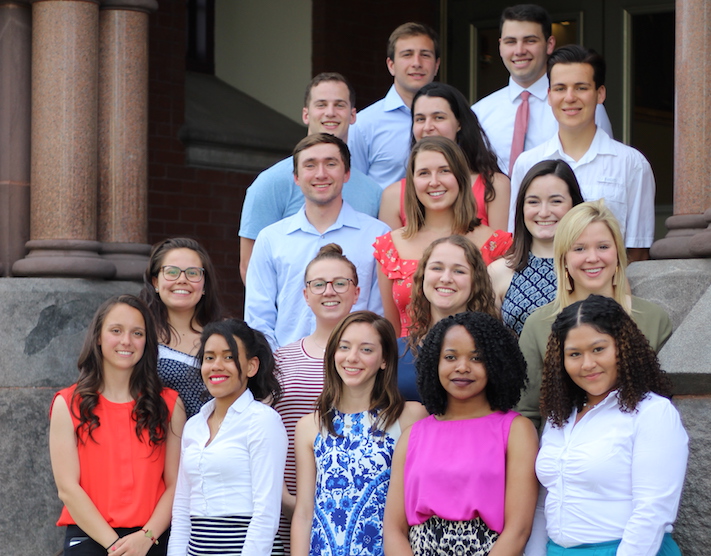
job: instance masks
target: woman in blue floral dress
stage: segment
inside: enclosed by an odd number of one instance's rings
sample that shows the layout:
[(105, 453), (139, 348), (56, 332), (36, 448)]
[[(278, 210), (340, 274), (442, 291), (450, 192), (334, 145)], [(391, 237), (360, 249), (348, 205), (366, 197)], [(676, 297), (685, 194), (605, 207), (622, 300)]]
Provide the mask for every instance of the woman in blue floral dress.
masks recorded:
[(325, 352), (325, 383), (323, 392), (317, 402), (317, 411), (302, 418), (296, 426), (295, 445), (297, 468), (297, 495), (292, 527), (292, 556), (332, 556), (383, 555), (382, 520), (389, 482), (392, 453), (402, 430), (427, 415), (423, 406), (415, 402), (405, 402), (397, 388), (397, 347), (394, 329), (387, 320), (367, 311), (359, 311), (346, 316), (336, 327), (330, 337)]

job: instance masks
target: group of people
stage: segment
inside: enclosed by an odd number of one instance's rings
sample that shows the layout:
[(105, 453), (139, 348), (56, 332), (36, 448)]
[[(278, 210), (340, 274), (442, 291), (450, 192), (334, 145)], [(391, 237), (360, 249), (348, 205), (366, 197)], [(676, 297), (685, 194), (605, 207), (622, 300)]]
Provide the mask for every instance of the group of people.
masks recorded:
[(628, 261), (645, 258), (652, 239), (654, 180), (642, 154), (613, 140), (605, 110), (604, 61), (593, 51), (575, 45), (556, 49), (549, 16), (539, 5), (518, 5), (502, 13), (500, 53), (511, 77), (508, 86), (471, 106), (456, 88), (433, 81), (439, 66), (438, 36), (423, 24), (406, 23), (394, 31), (388, 43), (387, 66), (395, 82), (385, 98), (356, 114), (354, 89), (340, 73), (318, 74), (306, 89), (303, 116), (309, 134), (294, 147), (293, 156), (264, 171), (248, 189), (240, 227), (240, 266), (246, 289), (244, 319), (226, 318), (209, 253), (193, 239), (171, 238), (154, 245), (140, 295), (112, 297), (97, 310), (79, 358), (77, 383), (57, 393), (51, 407), (50, 457), (63, 508), (58, 525), (66, 526), (65, 555), (169, 556), (448, 555), (679, 555), (671, 535), (685, 474), (689, 441), (671, 399), (671, 384), (655, 356), (673, 330), (662, 308), (631, 295), (625, 272)]

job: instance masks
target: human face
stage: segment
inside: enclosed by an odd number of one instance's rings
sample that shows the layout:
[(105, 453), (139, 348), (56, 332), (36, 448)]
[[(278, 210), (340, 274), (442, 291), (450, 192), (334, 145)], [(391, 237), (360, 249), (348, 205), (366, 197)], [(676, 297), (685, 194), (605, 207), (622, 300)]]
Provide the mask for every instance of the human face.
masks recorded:
[(432, 97), (423, 95), (418, 98), (415, 104), (412, 132), (416, 140), (420, 140), (422, 137), (431, 136), (442, 136), (456, 142), (456, 134), (461, 128), (459, 122), (452, 111), (448, 101), (441, 97)]
[(233, 353), (226, 339), (221, 334), (214, 334), (206, 340), (201, 369), (201, 374), (204, 382), (210, 394), (216, 399), (225, 401), (230, 404), (242, 395), (247, 388), (248, 378), (256, 375), (259, 367), (259, 360), (255, 357), (248, 359), (246, 355), (246, 349), (240, 338), (234, 337), (239, 353), (238, 355)]
[(586, 298), (591, 294), (597, 294), (612, 297), (614, 292), (612, 282), (618, 263), (617, 251), (613, 236), (606, 224), (602, 222), (592, 222), (573, 243), (565, 258), (566, 267), (574, 284), (576, 300)]
[(507, 20), (503, 23), (499, 47), (500, 55), (506, 68), (515, 82), (524, 88), (528, 88), (545, 74), (548, 56), (552, 53), (555, 46), (555, 39), (552, 35), (547, 41), (544, 37), (541, 24), (534, 22)]
[(564, 364), (566, 371), (575, 384), (586, 392), (589, 405), (597, 404), (605, 398), (609, 392), (617, 387), (618, 377), (617, 365), (618, 365), (616, 342), (612, 336), (600, 332), (588, 324), (583, 324), (569, 330), (564, 343)]
[[(185, 311), (194, 312), (196, 306), (204, 294), (205, 279), (204, 275), (199, 282), (192, 282), (186, 279), (185, 273), (181, 273), (175, 281), (169, 281), (164, 278), (161, 270), (157, 276), (152, 279), (154, 287), (158, 290), (158, 294), (169, 311), (181, 312)], [(204, 267), (199, 254), (188, 248), (176, 248), (167, 252), (161, 262), (161, 266), (171, 265), (183, 269), (190, 267)]]
[(328, 282), (325, 292), (315, 295), (308, 287), (304, 287), (304, 298), (316, 317), (317, 321), (321, 320), (336, 323), (349, 314), (353, 306), (357, 301), (361, 289), (351, 282), (347, 291), (343, 293), (337, 293), (333, 288), (332, 281), (338, 278), (345, 278), (354, 279), (352, 271), (346, 263), (336, 260), (323, 259), (316, 262), (311, 265), (306, 276), (306, 281), (321, 280)]
[(424, 35), (417, 35), (400, 38), (396, 41), (394, 59), (387, 58), (387, 67), (394, 79), (395, 88), (403, 100), (411, 99), (421, 87), (433, 81), (439, 68), (440, 60), (435, 57), (434, 44), (431, 38)]
[(337, 145), (326, 143), (321, 143), (300, 151), (295, 181), (300, 187), (307, 202), (320, 206), (327, 206), (336, 202), (340, 202), (343, 183), (349, 179), (351, 173), (345, 171), (345, 166)]
[(103, 372), (132, 371), (143, 355), (146, 341), (145, 321), (140, 311), (123, 303), (117, 303), (107, 312), (101, 327), (99, 342), (103, 359)]
[(338, 81), (325, 81), (318, 84), (311, 89), (311, 98), (308, 106), (303, 108), (302, 118), (308, 129), (308, 134), (321, 133), (328, 133), (336, 136), (347, 142), (349, 125), (354, 124), (356, 119), (356, 109), (351, 106), (349, 90), (345, 83)]
[(334, 357), (335, 367), (345, 387), (371, 392), (375, 382), (378, 372), (384, 369), (386, 364), (383, 358), (382, 346), (379, 334), (370, 323), (356, 322), (351, 324), (344, 330), (337, 347)]
[(456, 178), (443, 154), (435, 151), (421, 151), (416, 155), (414, 163), (414, 184), (417, 197), (426, 209), (433, 210), (449, 209), (454, 203), (460, 189)]
[(548, 97), (548, 102), (561, 129), (570, 130), (584, 130), (595, 126), (595, 115), (597, 104), (603, 103), (606, 97), (605, 87), (596, 88), (593, 77), (594, 71), (592, 65), (579, 63), (565, 64), (558, 63), (553, 66), (550, 73), (550, 85)]
[(552, 242), (559, 221), (572, 207), (572, 201), (567, 184), (560, 178), (552, 174), (547, 174), (536, 178), (531, 182), (525, 194), (523, 206), (523, 214), (524, 224), (535, 240)]
[(466, 311), (468, 299), (471, 293), (472, 275), (472, 269), (461, 247), (445, 242), (435, 246), (426, 264), (423, 281), (423, 292), (426, 299), (430, 302), (433, 321), (438, 321), (447, 316)]
[(463, 401), (486, 396), (485, 391), (487, 380), (487, 372), (476, 346), (474, 340), (467, 330), (461, 325), (449, 327), (443, 339), (438, 370), (439, 379), (447, 394), (449, 404), (454, 400)]

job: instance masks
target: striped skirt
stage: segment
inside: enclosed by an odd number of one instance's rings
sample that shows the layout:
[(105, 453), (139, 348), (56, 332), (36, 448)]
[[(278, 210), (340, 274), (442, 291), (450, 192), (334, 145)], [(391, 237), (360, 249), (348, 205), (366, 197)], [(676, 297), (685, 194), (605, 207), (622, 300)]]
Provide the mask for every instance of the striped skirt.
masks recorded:
[[(236, 516), (216, 517), (199, 517), (191, 516), (191, 531), (187, 551), (187, 556), (242, 556), (242, 551), (251, 517)], [(281, 538), (277, 535), (274, 540), (271, 556), (284, 556), (284, 550)]]

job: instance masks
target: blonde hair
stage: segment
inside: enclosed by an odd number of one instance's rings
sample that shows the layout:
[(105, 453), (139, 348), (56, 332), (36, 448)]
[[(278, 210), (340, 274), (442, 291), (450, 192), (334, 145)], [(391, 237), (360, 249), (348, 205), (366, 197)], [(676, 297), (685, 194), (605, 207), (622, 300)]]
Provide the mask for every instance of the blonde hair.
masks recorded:
[(631, 313), (631, 304), (626, 293), (626, 274), (627, 258), (625, 245), (616, 216), (605, 206), (604, 199), (595, 201), (585, 202), (572, 208), (560, 221), (557, 227), (554, 240), (554, 263), (557, 280), (557, 295), (554, 302), (555, 315), (573, 302), (566, 287), (568, 278), (573, 286), (572, 279), (567, 277), (566, 256), (575, 242), (590, 224), (601, 222), (605, 224), (611, 233), (617, 252), (618, 263), (616, 272), (617, 278), (616, 283), (612, 285), (613, 291), (613, 299), (623, 307), (627, 313)]

